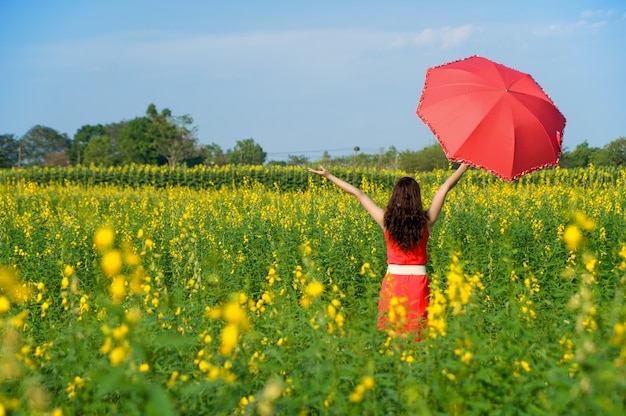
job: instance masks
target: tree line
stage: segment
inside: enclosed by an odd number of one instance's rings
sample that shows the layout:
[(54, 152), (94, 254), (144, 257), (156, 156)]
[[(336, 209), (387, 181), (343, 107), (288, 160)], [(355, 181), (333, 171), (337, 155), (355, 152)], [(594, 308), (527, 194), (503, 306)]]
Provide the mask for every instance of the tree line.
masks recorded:
[[(399, 151), (393, 146), (383, 147), (375, 154), (362, 153), (356, 146), (352, 155), (332, 157), (325, 151), (320, 160), (312, 161), (303, 155), (289, 155), (285, 161), (267, 160), (267, 153), (251, 138), (237, 141), (234, 147), (225, 151), (218, 144), (198, 145), (197, 132), (190, 115), (175, 116), (167, 107), (159, 111), (154, 104), (150, 104), (144, 116), (125, 121), (103, 125), (83, 125), (72, 138), (49, 127), (40, 125), (35, 126), (19, 139), (13, 134), (0, 134), (0, 168), (24, 166), (61, 166), (76, 165), (119, 166), (128, 164), (167, 165), (171, 167), (205, 165), (209, 166), (238, 165), (265, 165), (304, 166), (313, 162), (333, 166), (348, 166), (372, 167), (380, 169), (401, 169), (409, 172), (426, 171), (446, 167), (449, 163), (441, 147), (436, 143), (416, 151), (409, 150)], [(626, 137), (621, 137), (601, 148), (590, 147), (586, 140), (571, 151), (565, 150), (560, 161), (560, 166), (567, 168), (585, 167), (591, 164), (598, 166), (626, 166)]]

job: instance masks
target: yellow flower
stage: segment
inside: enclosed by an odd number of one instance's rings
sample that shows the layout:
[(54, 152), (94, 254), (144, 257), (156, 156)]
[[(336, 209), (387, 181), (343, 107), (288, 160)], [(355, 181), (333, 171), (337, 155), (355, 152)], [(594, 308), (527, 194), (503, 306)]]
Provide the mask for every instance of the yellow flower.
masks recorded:
[(223, 309), (222, 313), (222, 317), (229, 323), (236, 324), (243, 328), (247, 328), (249, 324), (248, 320), (248, 316), (243, 308), (239, 304), (238, 302), (231, 302), (226, 305)]
[(328, 304), (327, 307), (327, 312), (330, 318), (334, 319), (336, 315), (337, 311), (335, 307), (332, 304)]
[(113, 280), (110, 287), (110, 291), (112, 299), (115, 303), (119, 303), (124, 299), (126, 291), (125, 284), (125, 279), (120, 276), (116, 276)]
[(175, 383), (178, 378), (180, 374), (179, 371), (174, 371), (170, 376), (166, 384), (167, 388), (170, 389), (174, 387)]
[(137, 266), (139, 265), (141, 261), (139, 255), (131, 251), (126, 251), (124, 260), (128, 265), (133, 266)]
[(529, 364), (525, 361), (523, 359), (520, 363), (521, 366), (524, 371), (529, 372), (531, 371)]
[(582, 212), (578, 210), (575, 214), (575, 219), (577, 224), (585, 230), (587, 231), (591, 231), (596, 228), (596, 223)]
[(118, 327), (112, 330), (112, 337), (117, 340), (120, 341), (125, 339), (129, 331), (129, 327), (125, 324), (123, 324)]
[(67, 265), (64, 267), (64, 271), (63, 273), (65, 277), (70, 277), (74, 274), (75, 270), (74, 267), (70, 266), (71, 265)]
[(311, 297), (316, 297), (320, 296), (323, 292), (324, 291), (324, 287), (322, 283), (320, 282), (313, 282), (309, 284), (308, 284), (305, 290), (306, 294)]
[(578, 249), (582, 243), (583, 237), (582, 233), (579, 227), (575, 225), (568, 225), (564, 231), (563, 238), (565, 242), (568, 249), (574, 251)]
[(141, 312), (139, 308), (135, 307), (125, 312), (125, 320), (129, 323), (134, 324), (138, 323), (141, 319)]
[(244, 304), (248, 301), (248, 298), (246, 294), (242, 292), (241, 291), (238, 295), (238, 298), (239, 304), (243, 305)]
[(94, 244), (97, 249), (101, 251), (106, 249), (110, 247), (113, 243), (115, 238), (115, 233), (111, 228), (107, 227), (102, 227), (97, 230), (94, 237)]
[(111, 337), (106, 337), (105, 340), (104, 344), (100, 347), (99, 351), (103, 354), (106, 354), (110, 352), (112, 348), (112, 341)]
[(29, 295), (29, 291), (26, 286), (21, 284), (18, 279), (14, 270), (10, 268), (0, 265), (0, 287), (5, 295), (14, 302), (19, 303), (25, 302)]
[(372, 389), (374, 386), (375, 385), (375, 381), (373, 377), (369, 376), (364, 376), (362, 379), (362, 384), (368, 389)]
[(352, 402), (357, 403), (362, 401), (363, 397), (362, 398), (362, 393), (360, 393), (356, 391), (353, 391), (349, 396), (349, 400)]
[(43, 303), (42, 302), (41, 309), (41, 317), (45, 317), (46, 315), (46, 313), (50, 306), (50, 305), (47, 301)]
[(0, 314), (4, 314), (5, 313), (9, 310), (11, 305), (9, 300), (8, 298), (4, 296), (0, 296)]
[(148, 372), (150, 368), (148, 364), (146, 363), (142, 363), (139, 367), (139, 371), (143, 373)]
[(128, 349), (123, 347), (124, 346), (119, 346), (114, 348), (113, 348), (109, 354), (109, 356), (110, 362), (112, 366), (117, 366), (123, 362), (126, 357), (128, 353)]
[(597, 259), (591, 256), (585, 260), (585, 267), (588, 272), (593, 273), (594, 273), (595, 269), (599, 262)]
[(106, 277), (112, 277), (116, 275), (121, 270), (122, 266), (122, 256), (120, 250), (111, 250), (104, 254), (101, 261), (101, 266), (104, 273)]
[(303, 256), (308, 256), (312, 253), (312, 249), (310, 246), (310, 242), (306, 241), (302, 246)]
[(230, 355), (234, 349), (238, 341), (239, 337), (239, 330), (236, 324), (230, 323), (223, 328), (221, 332), (221, 337), (220, 354), (224, 356)]

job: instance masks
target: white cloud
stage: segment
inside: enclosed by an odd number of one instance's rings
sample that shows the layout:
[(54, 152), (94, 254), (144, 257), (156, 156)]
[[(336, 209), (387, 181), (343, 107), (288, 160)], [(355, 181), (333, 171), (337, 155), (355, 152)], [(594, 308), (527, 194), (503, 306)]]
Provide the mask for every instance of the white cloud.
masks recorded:
[(533, 31), (534, 34), (541, 37), (546, 36), (554, 36), (565, 37), (577, 35), (583, 33), (589, 33), (589, 32), (603, 27), (607, 25), (607, 20), (601, 20), (591, 22), (587, 20), (576, 20), (578, 21), (554, 23), (547, 26), (538, 28)]
[(458, 46), (465, 42), (475, 32), (476, 28), (471, 25), (466, 25), (455, 28), (445, 27), (437, 29), (426, 28), (416, 36), (412, 38), (413, 44), (420, 46), (428, 46), (432, 45), (436, 46), (440, 46), (444, 48)]
[(49, 74), (52, 83), (67, 76), (90, 85), (98, 85), (111, 82), (116, 85), (136, 88), (153, 83), (156, 90), (166, 88), (173, 83), (196, 82), (216, 88), (229, 88), (233, 83), (243, 90), (247, 88), (280, 90), (305, 95), (321, 94), (329, 91), (363, 89), (381, 72), (403, 67), (402, 59), (408, 55), (403, 46), (410, 37), (403, 33), (361, 30), (312, 30), (308, 31), (277, 31), (225, 34), (185, 34), (160, 32), (140, 33), (124, 33), (41, 46), (29, 53), (29, 64), (35, 72)]
[(84, 39), (71, 42), (44, 46), (37, 53), (37, 64), (55, 68), (82, 70), (86, 72), (117, 70), (141, 71), (151, 73), (162, 71), (188, 71), (191, 67), (203, 68), (208, 75), (233, 77), (252, 68), (282, 72), (296, 69), (303, 70), (340, 71), (383, 53), (404, 48), (410, 44), (446, 48), (460, 45), (468, 39), (476, 29), (470, 25), (452, 28), (426, 29), (417, 34), (366, 30), (332, 30), (276, 31), (230, 34), (182, 34), (163, 32), (144, 32), (120, 33), (103, 37)]
[(613, 10), (608, 10), (600, 9), (598, 10), (586, 10), (581, 13), (581, 18), (586, 19), (603, 19), (611, 17), (615, 15), (617, 13)]

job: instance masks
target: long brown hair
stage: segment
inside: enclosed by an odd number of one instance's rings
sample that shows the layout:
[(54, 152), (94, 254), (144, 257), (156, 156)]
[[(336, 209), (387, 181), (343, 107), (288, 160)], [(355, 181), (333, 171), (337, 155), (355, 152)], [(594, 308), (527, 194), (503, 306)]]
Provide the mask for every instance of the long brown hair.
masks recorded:
[(427, 212), (423, 209), (420, 186), (415, 179), (408, 177), (404, 177), (398, 180), (392, 191), (392, 194), (388, 202), (384, 216), (384, 225), (391, 238), (404, 252), (408, 252), (419, 243), (423, 235), (428, 222), (428, 217)]

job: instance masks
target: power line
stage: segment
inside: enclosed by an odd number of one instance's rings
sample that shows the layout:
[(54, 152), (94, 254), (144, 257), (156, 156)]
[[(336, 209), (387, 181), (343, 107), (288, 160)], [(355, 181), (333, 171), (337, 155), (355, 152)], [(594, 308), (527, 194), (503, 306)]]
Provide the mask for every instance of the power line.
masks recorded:
[(294, 151), (272, 152), (267, 154), (270, 155), (285, 155), (285, 154), (289, 155), (296, 154), (303, 154), (318, 153), (329, 152), (347, 151), (352, 150), (349, 148), (341, 148), (337, 149), (333, 149), (313, 150), (298, 151)]
[[(339, 148), (335, 149), (312, 150), (298, 151), (294, 151), (272, 152), (267, 153), (268, 156), (272, 155), (276, 156), (281, 155), (291, 155), (314, 154), (320, 154), (326, 152), (330, 153), (335, 152), (347, 152), (352, 153), (354, 150), (354, 148)], [(372, 149), (361, 149), (361, 151), (366, 151)]]

